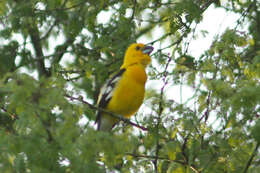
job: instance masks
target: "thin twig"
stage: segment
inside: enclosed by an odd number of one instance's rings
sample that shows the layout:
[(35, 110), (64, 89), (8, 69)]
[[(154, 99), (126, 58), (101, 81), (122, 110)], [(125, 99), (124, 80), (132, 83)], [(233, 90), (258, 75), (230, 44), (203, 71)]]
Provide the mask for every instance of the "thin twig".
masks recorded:
[(170, 158), (163, 157), (159, 157), (148, 155), (143, 155), (130, 153), (126, 153), (126, 155), (132, 156), (138, 158), (142, 158), (153, 159), (164, 160), (177, 163), (184, 165), (186, 163), (184, 161), (174, 160), (168, 159)]
[(74, 81), (79, 79), (85, 76), (84, 74), (82, 75), (81, 75), (71, 78), (66, 78), (65, 80), (69, 82), (70, 81)]
[(256, 6), (255, 1), (252, 3), (251, 2), (247, 9), (243, 12), (242, 13), (240, 17), (237, 21), (237, 23), (234, 29), (235, 31), (239, 25), (245, 20), (246, 16), (250, 11), (252, 8)]
[[(172, 160), (168, 158), (163, 157), (159, 157), (147, 155), (140, 155), (131, 153), (127, 153), (125, 154), (136, 158), (141, 158), (152, 159), (163, 160), (176, 163), (183, 165), (187, 166), (185, 165), (187, 165), (184, 161), (176, 160)], [(200, 173), (200, 171), (196, 169), (197, 168), (192, 165), (188, 165), (190, 168), (191, 169), (196, 173)]]
[[(163, 48), (157, 50), (159, 51), (156, 52), (161, 51), (167, 49), (175, 45), (179, 45), (183, 39), (185, 35), (184, 33), (178, 40), (174, 42)], [(153, 43), (157, 41), (160, 41), (158, 40), (154, 40), (156, 41), (150, 42)], [(155, 54), (155, 53), (154, 52), (154, 54)], [(153, 54), (152, 53), (152, 55), (153, 55)]]
[(160, 41), (173, 34), (175, 33), (167, 33), (165, 34), (159, 38), (153, 41), (148, 43), (149, 44), (154, 44), (156, 42)]
[(63, 4), (61, 7), (50, 9), (46, 9), (42, 10), (38, 9), (34, 9), (35, 11), (42, 12), (46, 12), (59, 11), (63, 11), (68, 10), (79, 7), (83, 7), (81, 6), (86, 3), (86, 1), (82, 1), (78, 3), (70, 6), (71, 7), (66, 7), (64, 8)]
[(85, 73), (85, 70), (59, 70), (58, 73), (66, 73), (64, 74), (69, 73), (76, 73), (80, 74)]

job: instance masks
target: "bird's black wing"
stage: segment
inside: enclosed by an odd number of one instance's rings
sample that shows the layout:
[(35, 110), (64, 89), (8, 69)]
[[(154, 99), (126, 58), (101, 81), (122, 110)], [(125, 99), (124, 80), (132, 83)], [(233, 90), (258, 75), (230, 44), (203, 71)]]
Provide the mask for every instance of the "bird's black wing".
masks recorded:
[[(126, 70), (124, 67), (123, 69), (121, 69), (107, 82), (101, 90), (100, 95), (98, 101), (98, 107), (101, 108), (105, 109), (107, 105), (111, 99), (117, 83), (119, 82), (123, 74)], [(98, 128), (99, 130), (100, 121), (102, 113), (102, 111), (98, 111), (96, 121), (97, 124), (98, 122)]]

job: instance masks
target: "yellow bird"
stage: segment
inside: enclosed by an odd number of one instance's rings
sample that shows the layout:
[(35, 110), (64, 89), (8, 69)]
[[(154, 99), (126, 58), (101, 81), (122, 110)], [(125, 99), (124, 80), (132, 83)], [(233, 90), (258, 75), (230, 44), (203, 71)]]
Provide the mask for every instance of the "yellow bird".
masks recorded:
[[(98, 100), (98, 107), (99, 107), (115, 114), (128, 118), (134, 114), (139, 108), (143, 102), (145, 91), (145, 84), (147, 79), (147, 75), (145, 71), (146, 66), (151, 63), (151, 59), (150, 54), (153, 50), (153, 47), (149, 46), (139, 43), (134, 43), (129, 46), (125, 54), (123, 64), (120, 69), (104, 86), (101, 90)], [(96, 121), (98, 130), (107, 131), (111, 130), (115, 124), (120, 120), (108, 114), (98, 111)]]

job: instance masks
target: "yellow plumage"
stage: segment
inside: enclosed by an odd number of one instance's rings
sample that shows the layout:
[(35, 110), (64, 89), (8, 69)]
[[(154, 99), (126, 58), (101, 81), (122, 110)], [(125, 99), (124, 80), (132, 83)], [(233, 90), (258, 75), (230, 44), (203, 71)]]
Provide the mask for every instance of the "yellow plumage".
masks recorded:
[[(142, 104), (145, 92), (145, 85), (147, 78), (145, 70), (146, 66), (151, 62), (150, 54), (153, 49), (151, 46), (147, 46), (143, 44), (133, 43), (135, 44), (130, 45), (125, 54), (124, 61), (123, 65), (120, 67), (120, 71), (110, 79), (106, 85), (101, 92), (98, 102), (99, 107), (105, 109), (110, 112), (120, 115), (126, 118), (128, 118), (136, 112)], [(98, 130), (106, 131), (111, 130), (114, 124), (118, 122), (118, 120), (110, 115), (103, 113), (99, 111), (97, 116)]]

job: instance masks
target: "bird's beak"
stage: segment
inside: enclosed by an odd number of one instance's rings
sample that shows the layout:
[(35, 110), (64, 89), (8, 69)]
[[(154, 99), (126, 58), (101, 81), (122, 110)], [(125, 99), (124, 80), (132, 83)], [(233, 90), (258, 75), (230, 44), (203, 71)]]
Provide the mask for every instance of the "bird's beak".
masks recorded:
[(144, 46), (142, 49), (143, 54), (147, 54), (150, 55), (150, 54), (153, 50), (154, 48), (151, 46)]

